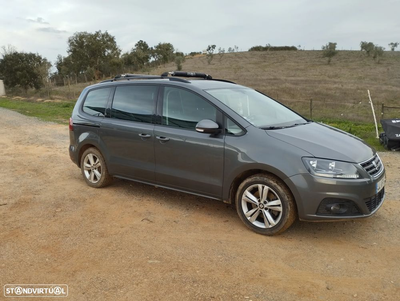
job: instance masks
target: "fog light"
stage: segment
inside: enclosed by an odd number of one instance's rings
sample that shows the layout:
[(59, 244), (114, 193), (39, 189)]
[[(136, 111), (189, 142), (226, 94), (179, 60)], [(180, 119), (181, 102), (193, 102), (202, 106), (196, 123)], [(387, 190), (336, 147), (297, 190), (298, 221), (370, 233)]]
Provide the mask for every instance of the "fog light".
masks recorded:
[(334, 203), (336, 204), (329, 205), (327, 209), (333, 213), (336, 214), (342, 214), (347, 212), (348, 208), (345, 203)]
[(321, 202), (317, 210), (317, 215), (330, 216), (354, 216), (361, 215), (361, 212), (357, 205), (352, 201), (347, 199), (331, 198), (324, 198)]

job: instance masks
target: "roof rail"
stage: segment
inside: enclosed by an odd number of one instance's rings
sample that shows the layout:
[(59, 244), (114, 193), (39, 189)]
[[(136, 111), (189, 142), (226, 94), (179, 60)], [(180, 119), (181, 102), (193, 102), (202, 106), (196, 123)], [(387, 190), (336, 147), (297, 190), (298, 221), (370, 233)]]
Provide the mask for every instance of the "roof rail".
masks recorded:
[(116, 75), (114, 78), (115, 81), (120, 80), (121, 80), (128, 79), (126, 80), (133, 79), (158, 79), (162, 78), (160, 76), (152, 75), (133, 74), (132, 74), (118, 74), (120, 75)]
[(179, 78), (168, 78), (165, 76), (148, 75), (136, 74), (119, 74), (121, 75), (117, 75), (112, 79), (105, 80), (100, 83), (102, 83), (118, 81), (122, 80), (126, 80), (145, 79), (167, 79), (171, 81), (178, 81), (188, 83), (190, 82), (186, 80)]
[(178, 77), (184, 77), (188, 78), (193, 77), (198, 78), (202, 78), (206, 80), (211, 80), (225, 82), (235, 84), (237, 83), (228, 80), (220, 79), (213, 79), (212, 76), (204, 73), (191, 72), (175, 71), (170, 72), (165, 72), (160, 76), (154, 75), (132, 74), (123, 74), (117, 75), (112, 79), (105, 80), (100, 83), (102, 83), (118, 81), (123, 80), (127, 80), (152, 79), (166, 79), (172, 81), (177, 81), (181, 82), (190, 83), (190, 81)]
[(160, 76), (165, 77), (171, 76), (182, 77), (191, 77), (202, 78), (207, 80), (211, 80), (213, 79), (212, 76), (209, 75), (204, 73), (191, 72), (177, 71), (174, 71), (170, 72), (165, 72)]
[(229, 83), (235, 84), (237, 83), (228, 80), (220, 79), (215, 79), (211, 77), (213, 76), (204, 73), (190, 72), (177, 71), (173, 71), (171, 72), (165, 72), (160, 76), (164, 77), (168, 77), (168, 75), (176, 77), (191, 77), (202, 78), (207, 80), (211, 80), (224, 82)]

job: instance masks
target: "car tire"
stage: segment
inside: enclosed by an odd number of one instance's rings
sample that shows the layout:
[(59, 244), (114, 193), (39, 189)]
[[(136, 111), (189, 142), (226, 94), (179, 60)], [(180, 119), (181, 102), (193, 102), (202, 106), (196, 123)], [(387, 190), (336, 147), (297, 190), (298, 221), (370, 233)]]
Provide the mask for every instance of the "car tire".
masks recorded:
[(108, 172), (108, 170), (104, 159), (102, 155), (98, 149), (92, 147), (87, 149), (83, 154), (81, 158), (81, 171), (84, 178), (87, 184), (92, 187), (97, 188), (105, 187), (111, 183), (113, 179)]
[(274, 176), (267, 174), (256, 174), (243, 181), (238, 188), (235, 199), (236, 207), (239, 216), (246, 226), (257, 233), (270, 236), (280, 234), (290, 227), (297, 217), (296, 207), (292, 194), (283, 182)]

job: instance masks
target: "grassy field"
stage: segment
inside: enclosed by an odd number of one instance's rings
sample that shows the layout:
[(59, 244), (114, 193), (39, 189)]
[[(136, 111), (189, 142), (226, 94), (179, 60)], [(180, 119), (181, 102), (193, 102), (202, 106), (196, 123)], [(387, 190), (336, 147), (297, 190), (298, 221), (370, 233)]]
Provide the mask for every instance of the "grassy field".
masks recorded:
[[(367, 91), (370, 90), (378, 121), (381, 117), (382, 103), (386, 106), (399, 107), (399, 109), (385, 109), (385, 118), (391, 118), (400, 117), (400, 52), (385, 52), (383, 58), (378, 63), (361, 51), (340, 51), (332, 60), (331, 64), (327, 65), (327, 59), (322, 57), (322, 51), (272, 51), (270, 52), (247, 52), (219, 54), (215, 54), (211, 64), (208, 64), (205, 56), (187, 57), (182, 70), (208, 73), (215, 78), (227, 79), (246, 86), (254, 88), (278, 100), (306, 117), (327, 123), (359, 136), (375, 147), (381, 149), (375, 137), (375, 133), (372, 114)], [(21, 95), (18, 91), (7, 91), (9, 96), (23, 96), (30, 101), (13, 100), (0, 98), (0, 106), (10, 108), (31, 116), (37, 116), (42, 119), (63, 122), (67, 120), (73, 105), (83, 88), (91, 83), (81, 83), (58, 87), (49, 87), (41, 91), (30, 91)], [(149, 74), (160, 74), (166, 71), (172, 71), (176, 69), (175, 64), (171, 63), (150, 71)], [(44, 102), (46, 98), (62, 102)], [(312, 110), (309, 108), (312, 99)]]
[(32, 116), (46, 121), (50, 121), (64, 124), (68, 124), (69, 117), (71, 117), (72, 111), (76, 101), (52, 102), (41, 102), (26, 100), (19, 100), (4, 98), (0, 98), (0, 107), (7, 108), (28, 116)]

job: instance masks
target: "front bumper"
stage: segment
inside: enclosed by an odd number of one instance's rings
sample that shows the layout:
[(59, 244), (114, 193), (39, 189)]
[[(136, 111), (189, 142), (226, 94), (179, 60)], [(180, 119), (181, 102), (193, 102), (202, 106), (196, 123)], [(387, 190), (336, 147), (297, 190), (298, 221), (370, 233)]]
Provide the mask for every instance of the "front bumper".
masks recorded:
[[(332, 179), (312, 176), (311, 174), (299, 174), (289, 178), (285, 181), (293, 193), (295, 198), (298, 209), (299, 219), (307, 221), (318, 221), (339, 220), (363, 218), (371, 216), (382, 206), (385, 196), (385, 187), (377, 184), (383, 182), (386, 175), (384, 171), (375, 179), (366, 179), (352, 180)], [(349, 209), (344, 212), (337, 212), (331, 211), (332, 204), (338, 204), (344, 208)]]

